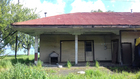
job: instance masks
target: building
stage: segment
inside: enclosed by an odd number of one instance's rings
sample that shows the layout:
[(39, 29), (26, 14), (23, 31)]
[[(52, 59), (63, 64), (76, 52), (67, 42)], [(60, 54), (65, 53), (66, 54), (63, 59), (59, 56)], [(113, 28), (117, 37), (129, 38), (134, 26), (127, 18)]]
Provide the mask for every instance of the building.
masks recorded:
[[(98, 13), (87, 12), (83, 13), (72, 13), (53, 16), (22, 22), (13, 23), (13, 29), (32, 35), (36, 36), (36, 58), (37, 56), (37, 38), (40, 38), (40, 57), (41, 61), (46, 62), (50, 62), (50, 60), (53, 62), (57, 61), (60, 62), (65, 62), (69, 61), (77, 63), (80, 62), (92, 61), (96, 60), (101, 61), (110, 61), (114, 63), (131, 64), (134, 59), (134, 49), (135, 45), (134, 44), (134, 40), (140, 36), (140, 13), (119, 12), (112, 12)], [(58, 57), (56, 56), (55, 56), (50, 59), (50, 54), (53, 52), (57, 53)], [(37, 61), (37, 58), (34, 60)]]

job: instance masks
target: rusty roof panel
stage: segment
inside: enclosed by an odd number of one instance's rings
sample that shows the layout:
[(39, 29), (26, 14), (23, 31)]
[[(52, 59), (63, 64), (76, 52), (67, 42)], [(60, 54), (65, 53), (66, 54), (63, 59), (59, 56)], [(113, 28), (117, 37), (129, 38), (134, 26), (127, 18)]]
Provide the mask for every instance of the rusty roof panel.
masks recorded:
[(95, 12), (91, 13), (93, 12), (84, 12), (82, 13), (72, 13), (59, 15), (53, 16), (37, 19), (21, 22), (14, 23), (11, 25), (140, 25), (140, 13), (136, 13), (124, 12), (105, 12), (101, 13), (97, 12), (93, 13)]

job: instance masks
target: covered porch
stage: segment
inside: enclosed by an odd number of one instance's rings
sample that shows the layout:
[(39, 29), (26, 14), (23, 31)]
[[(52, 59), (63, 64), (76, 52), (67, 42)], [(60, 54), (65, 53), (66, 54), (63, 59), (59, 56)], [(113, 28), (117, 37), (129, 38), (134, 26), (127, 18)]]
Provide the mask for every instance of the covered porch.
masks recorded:
[[(31, 28), (25, 27), (21, 29), (22, 28), (15, 28), (18, 29), (20, 31), (27, 33), (31, 35), (36, 35), (36, 39), (40, 38), (40, 60), (44, 62), (45, 63), (65, 63), (68, 61), (69, 61), (76, 64), (80, 63), (89, 62), (94, 62), (95, 60), (100, 61), (118, 63), (122, 62), (121, 61), (120, 59), (121, 55), (119, 51), (119, 41), (120, 37), (119, 36), (119, 32), (120, 28), (92, 28), (92, 26), (75, 26), (68, 28), (67, 27), (69, 26), (66, 26), (62, 28), (56, 28), (59, 26), (54, 26), (51, 28), (44, 28), (46, 27), (38, 28), (37, 27)], [(58, 58), (51, 59), (53, 61), (50, 61), (50, 53), (54, 52), (58, 54)], [(35, 43), (36, 47), (37, 45), (37, 39)], [(116, 42), (113, 42), (113, 41), (117, 40), (117, 45)], [(115, 44), (113, 46), (113, 43)], [(35, 56), (37, 54), (36, 52)], [(35, 50), (37, 50), (36, 48)]]

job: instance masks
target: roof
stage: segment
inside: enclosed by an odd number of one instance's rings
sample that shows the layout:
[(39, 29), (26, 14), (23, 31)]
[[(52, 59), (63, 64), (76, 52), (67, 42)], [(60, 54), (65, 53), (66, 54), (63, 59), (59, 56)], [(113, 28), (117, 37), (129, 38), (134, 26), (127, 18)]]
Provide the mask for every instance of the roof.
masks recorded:
[(140, 13), (123, 12), (101, 12), (103, 13), (99, 12), (101, 13), (97, 12), (85, 12), (81, 13), (75, 13), (63, 14), (54, 16), (46, 17), (38, 19), (31, 20), (22, 22), (13, 23), (12, 25), (13, 25), (17, 26), (16, 25), (20, 26), (21, 25), (26, 25), (24, 26), (29, 25), (27, 26), (41, 25), (45, 26), (50, 25), (140, 25)]

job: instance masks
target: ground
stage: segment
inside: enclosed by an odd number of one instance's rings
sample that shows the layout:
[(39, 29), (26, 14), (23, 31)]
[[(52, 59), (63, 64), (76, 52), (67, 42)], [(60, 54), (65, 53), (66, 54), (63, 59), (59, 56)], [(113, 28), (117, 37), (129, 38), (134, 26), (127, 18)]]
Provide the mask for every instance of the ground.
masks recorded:
[[(48, 73), (49, 71), (49, 74), (60, 75), (67, 75), (71, 73), (75, 74), (79, 74), (76, 72), (81, 71), (85, 71), (91, 69), (92, 70), (96, 70), (98, 69), (95, 67), (73, 67), (69, 68), (65, 67), (64, 68), (50, 67), (49, 68), (43, 67), (45, 68)], [(98, 67), (99, 70), (110, 73), (114, 73), (108, 69), (104, 67), (100, 67), (99, 69)]]

